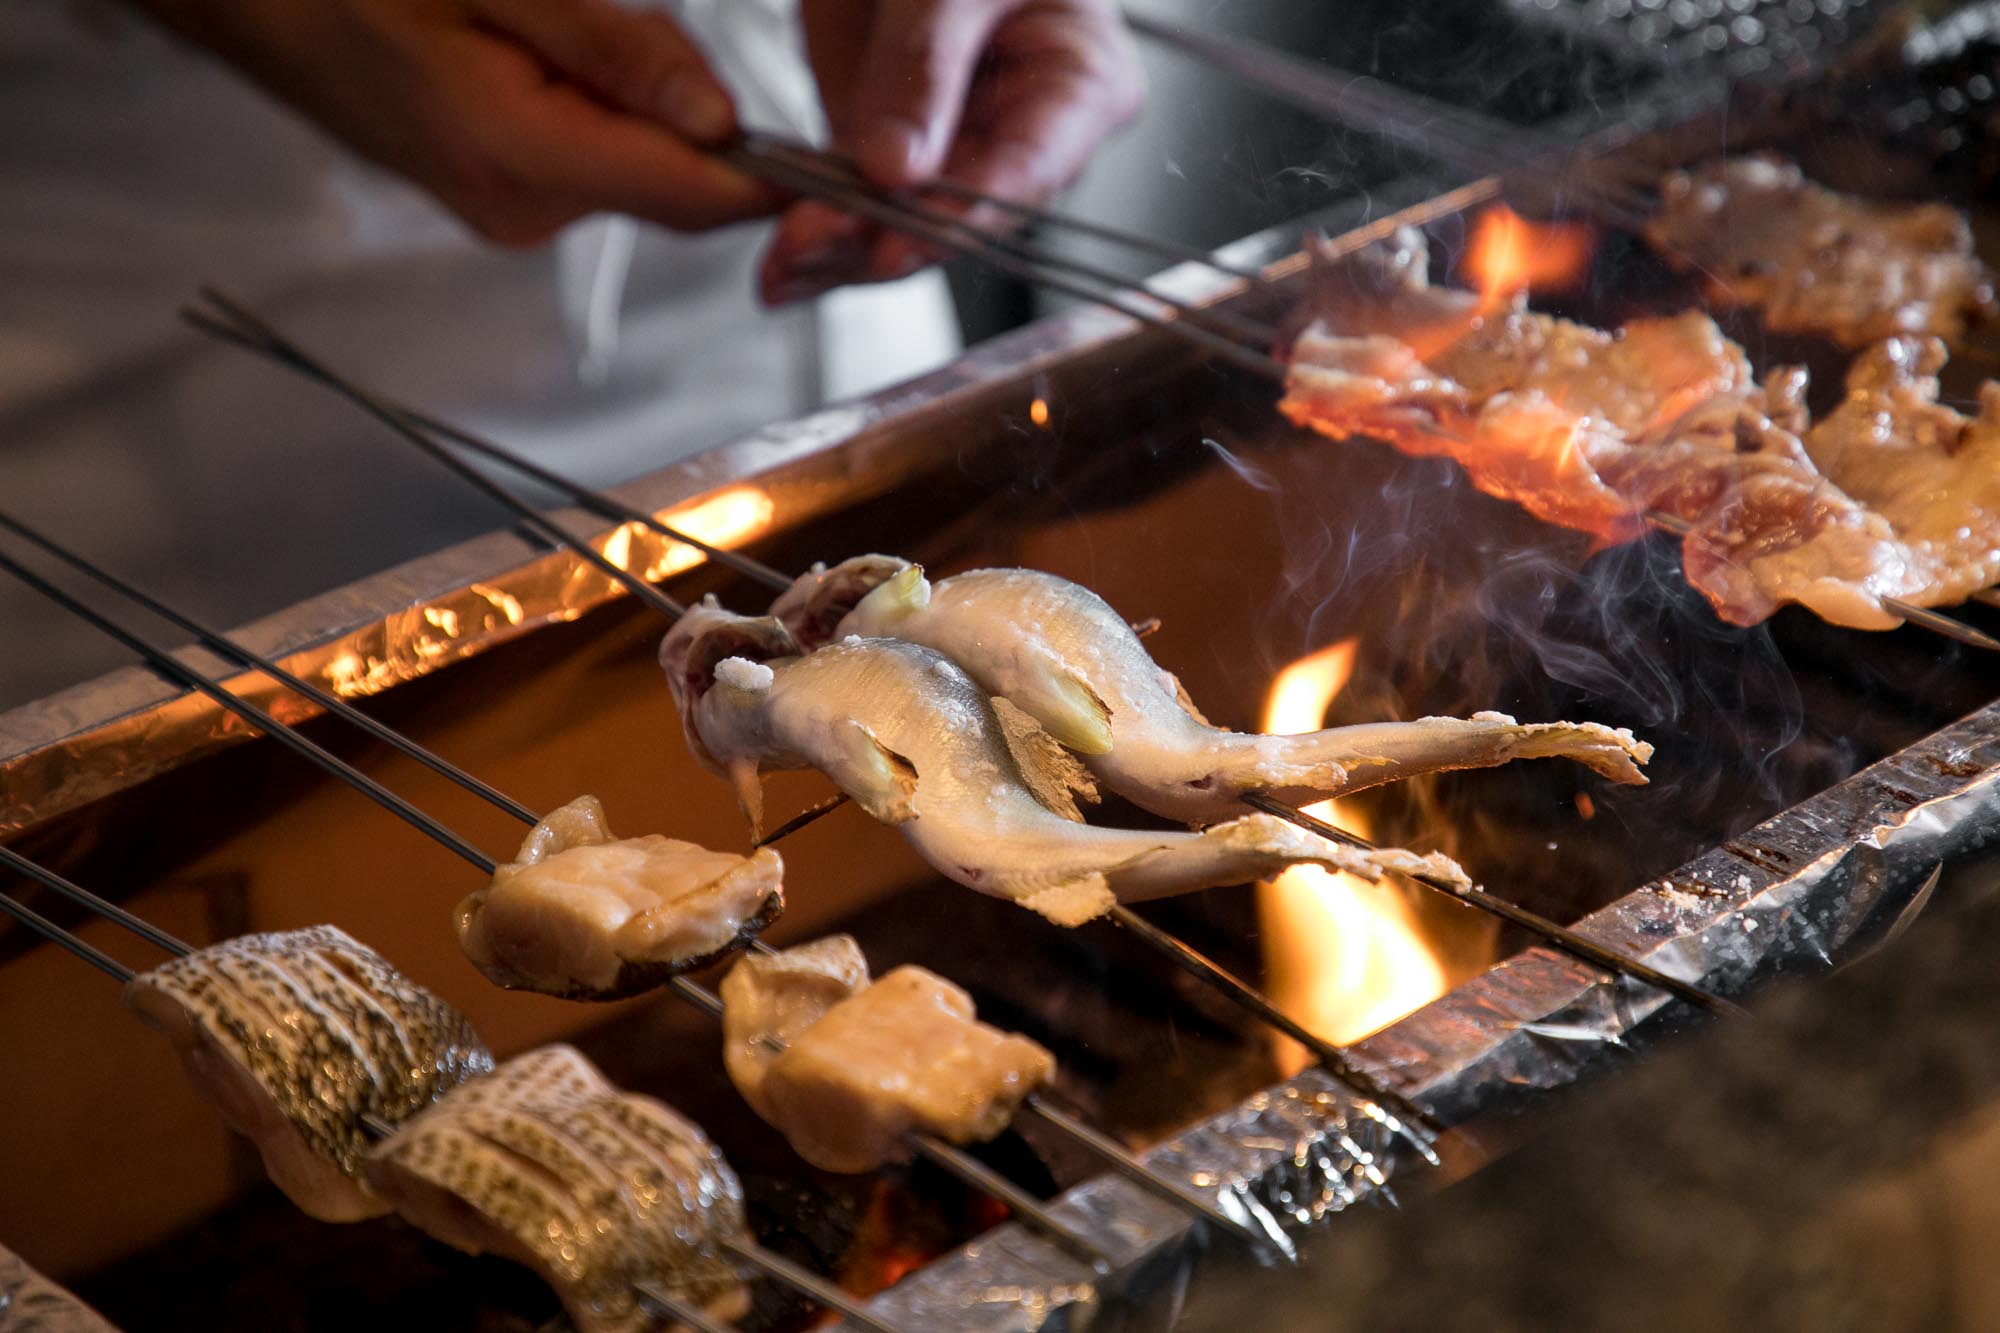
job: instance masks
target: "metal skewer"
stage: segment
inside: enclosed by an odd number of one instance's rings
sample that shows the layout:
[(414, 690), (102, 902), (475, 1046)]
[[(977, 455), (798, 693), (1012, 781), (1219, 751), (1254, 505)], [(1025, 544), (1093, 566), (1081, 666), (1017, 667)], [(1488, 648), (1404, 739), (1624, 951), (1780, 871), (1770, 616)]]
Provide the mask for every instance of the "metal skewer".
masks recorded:
[[(1296, 1254), (1287, 1238), (1268, 1234), (1234, 1218), (1194, 1188), (1149, 1167), (1115, 1139), (1085, 1121), (1053, 1105), (1039, 1091), (1023, 1099), (1023, 1109), (1090, 1152), (1117, 1173), (1161, 1199), (1197, 1213), (1203, 1219), (1258, 1252), (1275, 1252), (1290, 1261)], [(770, 958), (778, 952), (760, 939), (752, 941), (749, 949)], [(783, 1044), (771, 1037), (776, 1049), (783, 1050)]]
[[(864, 1327), (883, 1333), (901, 1333), (898, 1329), (881, 1321), (831, 1283), (750, 1241), (726, 1237), (720, 1244), (739, 1260)], [(47, 886), (180, 957), (193, 952), (191, 946), (4, 846), (0, 846), (0, 864)], [(122, 983), (131, 982), (136, 972), (6, 893), (0, 895), (0, 914), (8, 915)], [(656, 1282), (634, 1284), (642, 1298), (699, 1329), (730, 1333), (729, 1329), (686, 1305)], [(398, 1128), (374, 1112), (364, 1112), (359, 1118), (364, 1129), (376, 1140), (388, 1140)]]
[(122, 984), (131, 981), (136, 974), (133, 970), (8, 894), (0, 894), (0, 914), (5, 914), (114, 979)]
[[(368, 719), (343, 701), (324, 694), (300, 679), (215, 636), (170, 607), (106, 573), (76, 553), (1, 513), (0, 525), (31, 540), (48, 553), (148, 609), (212, 643), (216, 647), (255, 662), (290, 687), (320, 700), (345, 720), (356, 723), (429, 768), (449, 778), (525, 824), (534, 825), (540, 816), (397, 731)], [(1084, 1147), (1105, 1157), (1101, 1144), (1109, 1144), (1116, 1150), (1110, 1164), (1122, 1173), (1148, 1180), (1157, 1194), (1198, 1211), (1207, 1219), (1257, 1245), (1269, 1245), (1268, 1240), (1164, 1177), (1157, 1176), (1099, 1132), (1072, 1120), (1061, 1128)], [(186, 955), (190, 947), (111, 903), (47, 871), (6, 848), (0, 846), (0, 864), (8, 865), (139, 933), (168, 951)], [(693, 985), (675, 988), (706, 1010), (719, 1011), (719, 1000)], [(760, 940), (754, 947), (771, 952)]]
[[(1467, 888), (1438, 877), (1418, 872), (1399, 872), (1418, 883), (1530, 931), (1549, 945), (1578, 959), (1616, 974), (1627, 975), (1713, 1013), (1735, 1016), (1746, 1013), (1741, 1006), (1580, 935), (1556, 923), (1474, 886)], [(1374, 849), (1376, 844), (1259, 791), (1243, 795), (1244, 803), (1327, 839), (1360, 849)]]
[[(466, 482), (514, 512), (524, 525), (556, 546), (572, 551), (644, 602), (672, 618), (678, 618), (686, 608), (637, 575), (610, 560), (595, 545), (577, 538), (528, 504), (523, 503), (406, 420), (391, 407), (356, 388), (355, 400), (364, 410)], [(234, 322), (235, 327), (206, 312), (194, 309), (183, 310), (183, 319), (206, 332), (239, 342), (247, 335), (261, 340), (298, 369), (316, 378), (332, 379), (333, 372), (281, 337), (253, 315), (212, 288), (203, 287), (201, 294)]]
[(681, 1299), (666, 1288), (655, 1282), (641, 1281), (632, 1285), (643, 1303), (658, 1313), (700, 1333), (736, 1333), (735, 1326), (712, 1319), (703, 1311)]
[[(1325, 1062), (1330, 1076), (1346, 1084), (1368, 1112), (1404, 1136), (1422, 1155), (1431, 1156), (1431, 1119), (1419, 1108), (1359, 1074), (1337, 1047), (1305, 1031), (1259, 991), (1175, 937), (1122, 908), (1122, 920), (1144, 944), (1155, 949), (1260, 1021), (1287, 1033)], [(274, 357), (336, 389), (382, 420), (393, 414), (405, 423), (397, 432), (408, 438), (420, 430), (414, 424), (422, 415), (364, 389), (325, 368), (276, 329), (239, 308), (239, 320), (252, 330), (247, 334), (206, 317), (190, 317), (197, 328)], [(843, 794), (801, 813), (756, 843), (761, 847), (810, 824), (847, 801)], [(489, 494), (517, 513), (533, 513), (525, 501), (488, 482)], [(557, 529), (561, 540), (581, 548), (581, 539)]]
[[(1101, 1273), (1110, 1271), (1110, 1259), (1095, 1243), (1054, 1217), (1040, 1201), (960, 1148), (924, 1131), (911, 1131), (905, 1139), (911, 1150), (953, 1175), (1000, 1199), (1025, 1223), (1092, 1270)], [(670, 979), (671, 988), (690, 1004), (720, 1020), (725, 1009), (719, 995), (682, 975)], [(766, 1033), (764, 1043), (777, 1052), (787, 1048), (780, 1038)]]
[(164, 649), (108, 619), (5, 555), (0, 555), (1, 569), (140, 655), (152, 669), (180, 686), (200, 692), (275, 741), (327, 771), (473, 865), (491, 875), (496, 863), (481, 851), (395, 793), (256, 706), (236, 696), (211, 678), (186, 666)]
[[(2000, 653), (2000, 640), (1954, 618), (1901, 599), (1883, 596), (1877, 599), (1883, 608), (1915, 625), (1971, 647)], [(1661, 511), (1649, 511), (1645, 516), (1646, 522), (1660, 531), (1684, 538), (1693, 531), (1693, 524), (1687, 520)], [(1988, 599), (1992, 589), (1972, 597), (1989, 605), (2000, 604)]]
[(170, 607), (4, 512), (0, 512), (0, 528), (12, 533), (120, 595), (190, 634), (210, 650), (256, 669), (446, 779), (532, 825), (536, 818), (527, 809), (459, 767), (451, 764), (327, 690), (292, 673), (272, 661)]

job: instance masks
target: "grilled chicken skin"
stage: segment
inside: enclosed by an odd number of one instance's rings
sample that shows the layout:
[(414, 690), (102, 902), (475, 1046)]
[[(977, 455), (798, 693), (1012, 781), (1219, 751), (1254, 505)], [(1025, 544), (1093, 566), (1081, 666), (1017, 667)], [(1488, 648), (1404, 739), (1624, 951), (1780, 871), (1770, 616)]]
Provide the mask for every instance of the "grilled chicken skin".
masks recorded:
[(904, 640), (848, 638), (808, 654), (762, 662), (724, 658), (705, 687), (691, 691), (681, 661), (701, 655), (700, 625), (688, 632), (686, 619), (663, 642), (662, 659), (702, 755), (734, 782), (753, 827), (761, 823), (761, 773), (769, 769), (818, 768), (876, 818), (896, 826), (925, 861), (960, 884), (1022, 904), (1065, 926), (1095, 918), (1114, 905), (1265, 877), (1290, 864), (1313, 863), (1372, 876), (1394, 869), (1426, 870), (1463, 881), (1463, 872), (1446, 858), (1395, 851), (1365, 852), (1334, 845), (1266, 815), (1251, 815), (1198, 833), (1101, 828), (1081, 824), (1075, 798), (1095, 795), (1088, 773), (1027, 714), (1004, 699), (991, 699), (950, 658)]
[(1653, 752), (1629, 732), (1589, 723), (1521, 724), (1500, 713), (1343, 727), (1290, 736), (1246, 734), (1209, 725), (1171, 674), (1156, 664), (1125, 619), (1090, 589), (1050, 574), (1024, 569), (980, 569), (931, 583), (918, 565), (874, 554), (806, 574), (772, 610), (806, 646), (850, 635), (900, 638), (935, 649), (956, 662), (987, 692), (1017, 706), (1080, 758), (1097, 782), (1145, 809), (1196, 825), (1240, 815), (1242, 794), (1260, 789), (1296, 801), (1315, 800), (1428, 772), (1498, 765), (1524, 758), (1569, 757), (1619, 782), (1644, 783), (1639, 767)]
[(531, 830), (513, 861), (496, 868), (492, 883), (463, 899), (454, 916), (459, 942), (468, 959), (496, 984), (574, 999), (609, 1000), (643, 993), (682, 973), (704, 967), (752, 938), (783, 911), (782, 860), (768, 847), (746, 857), (656, 835), (627, 839), (613, 837), (598, 799), (585, 795), (550, 814)]
[(397, 1125), (459, 1084), (493, 1069), (492, 1057), (463, 1015), (395, 971), (383, 958), (333, 926), (244, 936), (193, 952), (134, 978), (124, 991), (127, 1006), (164, 1031), (181, 1055), (190, 1079), (230, 1127), (254, 1143), (272, 1180), (303, 1212), (325, 1221), (354, 1221), (389, 1211), (361, 1179), (371, 1119)]

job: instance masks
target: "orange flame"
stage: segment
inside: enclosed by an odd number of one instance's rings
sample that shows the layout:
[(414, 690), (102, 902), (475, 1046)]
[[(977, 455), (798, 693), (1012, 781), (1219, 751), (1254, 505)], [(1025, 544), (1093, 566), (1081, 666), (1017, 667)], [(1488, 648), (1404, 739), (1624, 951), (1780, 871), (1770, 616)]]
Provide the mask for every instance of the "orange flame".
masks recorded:
[(1038, 396), (1030, 403), (1029, 414), (1030, 420), (1036, 427), (1047, 428), (1051, 419), (1051, 409), (1046, 399)]
[[(1339, 1044), (1355, 1041), (1434, 999), (1449, 987), (1445, 967), (1418, 927), (1407, 903), (1393, 887), (1303, 865), (1259, 886), (1259, 917), (1266, 955), (1268, 989), (1279, 1007), (1317, 1035)], [(1292, 734), (1319, 729), (1331, 702), (1352, 675), (1359, 644), (1350, 638), (1289, 665), (1275, 679), (1264, 711), (1263, 730), (1271, 734)], [(1367, 822), (1335, 800), (1308, 806), (1308, 811), (1366, 836)], [(1303, 1049), (1284, 1039), (1277, 1056), (1288, 1074), (1310, 1063)]]
[(1496, 310), (1519, 291), (1533, 289), (1559, 289), (1574, 285), (1584, 274), (1595, 246), (1595, 234), (1588, 225), (1572, 223), (1531, 223), (1501, 204), (1484, 211), (1477, 220), (1465, 258), (1466, 273), (1482, 296), (1482, 311)]

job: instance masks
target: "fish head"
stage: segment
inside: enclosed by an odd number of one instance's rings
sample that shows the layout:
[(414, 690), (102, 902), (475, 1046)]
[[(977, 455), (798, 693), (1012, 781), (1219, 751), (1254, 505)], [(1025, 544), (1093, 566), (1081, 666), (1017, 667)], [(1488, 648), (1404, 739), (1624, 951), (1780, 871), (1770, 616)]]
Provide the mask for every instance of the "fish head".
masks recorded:
[(781, 621), (805, 649), (816, 648), (840, 636), (839, 627), (850, 611), (875, 589), (915, 566), (900, 557), (872, 554), (850, 558), (830, 567), (818, 564), (771, 604), (770, 614)]
[(717, 667), (732, 659), (755, 665), (801, 655), (801, 647), (788, 629), (773, 616), (751, 617), (724, 611), (711, 597), (684, 614), (660, 643), (659, 658), (692, 751), (713, 772), (724, 768), (703, 740), (697, 726), (697, 705), (717, 683)]

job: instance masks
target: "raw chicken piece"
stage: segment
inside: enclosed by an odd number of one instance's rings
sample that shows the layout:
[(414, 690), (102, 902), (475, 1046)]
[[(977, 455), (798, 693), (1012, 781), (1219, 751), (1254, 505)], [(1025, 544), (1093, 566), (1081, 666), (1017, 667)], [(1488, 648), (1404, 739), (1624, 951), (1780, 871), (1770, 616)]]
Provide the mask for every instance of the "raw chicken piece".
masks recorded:
[(831, 636), (896, 637), (936, 649), (964, 669), (981, 688), (1026, 712), (1061, 744), (1076, 752), (1097, 782), (1147, 810), (1197, 825), (1241, 814), (1241, 795), (1262, 789), (1294, 802), (1315, 800), (1431, 771), (1493, 766), (1521, 758), (1568, 756), (1621, 783), (1644, 783), (1639, 767), (1652, 753), (1628, 731), (1586, 723), (1521, 724), (1502, 714), (1352, 726), (1287, 737), (1240, 733), (1209, 725), (1172, 675), (1156, 664), (1126, 621), (1090, 589), (1049, 574), (1023, 569), (980, 569), (930, 584), (918, 565), (873, 554), (806, 575), (773, 609), (796, 618), (791, 627), (803, 644), (844, 605), (852, 609), (836, 622)]
[(1992, 314), (1995, 300), (1991, 276), (1975, 253), (1970, 227), (1961, 212), (1941, 203), (1899, 204), (1870, 202), (1835, 192), (1808, 181), (1796, 164), (1768, 155), (1720, 159), (1669, 175), (1662, 184), (1663, 207), (1647, 226), (1647, 237), (1671, 263), (1702, 272), (1709, 298), (1720, 305), (1760, 306), (1765, 327), (1780, 331), (1820, 333), (1853, 348), (1895, 335), (1928, 334), (1955, 341), (1964, 333), (1969, 318)]
[[(1803, 372), (1787, 370), (1760, 387), (1738, 348), (1700, 314), (1633, 322), (1610, 334), (1527, 312), (1518, 299), (1502, 311), (1487, 311), (1477, 296), (1430, 287), (1424, 238), (1407, 228), (1387, 242), (1323, 264), (1315, 275), (1315, 321), (1295, 343), (1283, 409), (1293, 420), (1336, 438), (1369, 434), (1415, 456), (1448, 456), (1463, 465), (1476, 486), (1548, 520), (1615, 542), (1640, 534), (1650, 510), (1688, 523), (1684, 563), (1689, 579), (1729, 622), (1755, 624), (1787, 601), (1799, 601), (1835, 623), (1882, 629), (1900, 622), (1882, 606), (1883, 597), (1924, 601), (1924, 574), (1886, 521), (1821, 475), (1801, 443)], [(1818, 573), (1809, 579), (1771, 558), (1796, 547)]]
[(734, 1084), (763, 1119), (774, 1122), (774, 1114), (763, 1096), (764, 1078), (774, 1060), (799, 1033), (823, 1016), (828, 1009), (870, 984), (868, 962), (852, 937), (841, 933), (769, 955), (745, 954), (722, 980), (719, 991), (723, 1004), (724, 1061)]
[[(732, 971), (723, 987), (725, 1032), (732, 1076), (751, 1104), (812, 1164), (837, 1172), (864, 1172), (908, 1157), (907, 1134), (918, 1129), (962, 1145), (991, 1139), (1006, 1127), (1025, 1098), (1054, 1077), (1054, 1058), (1035, 1042), (976, 1021), (972, 1001), (962, 989), (920, 967), (902, 966), (869, 985), (865, 965), (851, 939), (841, 935), (770, 958), (745, 957)], [(769, 1034), (787, 1043), (775, 1052), (761, 1039)]]
[(656, 1283), (722, 1321), (748, 1313), (748, 1295), (718, 1247), (723, 1238), (746, 1234), (741, 1186), (723, 1157), (698, 1127), (658, 1101), (617, 1090), (573, 1047), (552, 1044), (507, 1061), (487, 1077), (461, 1087), (374, 1150), (367, 1167), (369, 1182), (404, 1218), (439, 1240), (472, 1254), (492, 1252), (528, 1265), (553, 1287), (580, 1333), (632, 1333), (657, 1326), (633, 1292), (637, 1281)]
[(673, 976), (706, 966), (754, 937), (783, 911), (782, 862), (775, 850), (759, 849), (750, 858), (656, 835), (620, 840), (612, 836), (597, 798), (584, 795), (552, 813), (531, 829), (514, 861), (496, 868), (492, 883), (462, 900), (454, 915), (459, 941), (468, 959), (496, 984), (574, 999), (612, 1000), (654, 989)]
[[(759, 663), (727, 658), (704, 688), (692, 690), (682, 661), (702, 656), (705, 627), (683, 620), (667, 637), (660, 652), (687, 726), (698, 734), (701, 756), (733, 780), (753, 827), (761, 823), (760, 773), (767, 769), (818, 768), (874, 817), (897, 826), (918, 853), (941, 873), (971, 888), (1020, 903), (1063, 925), (1077, 925), (1126, 902), (1263, 878), (1290, 864), (1313, 863), (1375, 877), (1387, 870), (1427, 871), (1463, 881), (1463, 872), (1446, 858), (1395, 851), (1365, 852), (1334, 845), (1266, 815), (1251, 815), (1200, 833), (1096, 828), (1079, 823), (1075, 795), (1092, 791), (1088, 775), (1030, 716), (1003, 699), (989, 699), (958, 666), (934, 650), (900, 640), (850, 638), (808, 654)], [(735, 627), (708, 622), (733, 638)]]
[(384, 959), (333, 926), (245, 936), (204, 948), (133, 978), (124, 991), (128, 1007), (165, 1032), (182, 1056), (191, 1080), (229, 1126), (255, 1143), (272, 1180), (303, 1212), (325, 1221), (350, 1221), (385, 1213), (389, 1207), (362, 1183), (362, 1160), (371, 1140), (366, 1117), (398, 1125), (461, 1083), (493, 1069), (492, 1057), (463, 1015), (395, 971)]

